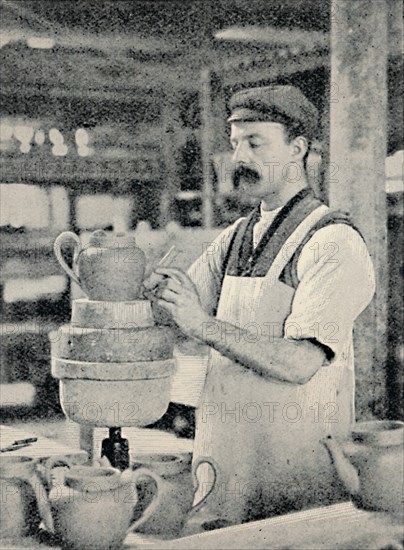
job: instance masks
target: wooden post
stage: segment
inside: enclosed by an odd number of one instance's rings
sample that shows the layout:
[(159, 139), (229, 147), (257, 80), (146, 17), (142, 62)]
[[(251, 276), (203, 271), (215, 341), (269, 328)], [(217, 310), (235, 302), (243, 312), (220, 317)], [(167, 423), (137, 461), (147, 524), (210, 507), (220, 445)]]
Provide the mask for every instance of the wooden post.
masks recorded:
[(387, 226), (385, 180), (385, 162), (387, 147), (386, 127), (387, 123), (387, 57), (388, 53), (386, 0), (332, 0), (331, 11), (331, 85), (334, 100), (330, 104), (330, 160), (334, 170), (328, 181), (330, 206), (350, 211), (356, 224), (364, 236), (373, 260), (377, 279), (377, 291), (372, 303), (357, 321), (355, 328), (355, 362), (357, 386), (357, 418), (385, 415), (385, 394), (387, 291)]
[(329, 186), (328, 177), (332, 170), (332, 166), (330, 166), (330, 102), (333, 102), (333, 98), (331, 94), (331, 90), (328, 86), (326, 89), (330, 101), (326, 101), (320, 114), (321, 128), (321, 143), (322, 147), (321, 164), (318, 170), (317, 166), (316, 174), (319, 180), (318, 184), (319, 198), (328, 203), (329, 191)]
[(172, 216), (171, 211), (175, 192), (179, 190), (176, 160), (176, 149), (175, 136), (176, 134), (175, 129), (177, 124), (178, 98), (175, 105), (171, 98), (165, 97), (162, 113), (162, 127), (163, 131), (162, 142), (162, 146), (164, 162), (164, 174), (161, 182), (162, 188), (160, 199), (160, 206), (159, 225), (162, 229), (170, 221)]
[(229, 134), (230, 136), (230, 125), (226, 120), (226, 104), (223, 83), (223, 79), (221, 75), (223, 71), (220, 71), (221, 66), (218, 66), (219, 72), (212, 73), (211, 102), (212, 115), (213, 121), (212, 142), (213, 152), (222, 152), (230, 149)]
[(213, 202), (214, 194), (212, 184), (212, 158), (214, 131), (213, 126), (212, 105), (211, 74), (209, 68), (203, 68), (201, 72), (201, 84), (200, 97), (201, 119), (202, 124), (201, 131), (201, 152), (203, 176), (203, 189), (202, 193), (203, 207), (203, 224), (204, 228), (211, 228), (213, 224)]

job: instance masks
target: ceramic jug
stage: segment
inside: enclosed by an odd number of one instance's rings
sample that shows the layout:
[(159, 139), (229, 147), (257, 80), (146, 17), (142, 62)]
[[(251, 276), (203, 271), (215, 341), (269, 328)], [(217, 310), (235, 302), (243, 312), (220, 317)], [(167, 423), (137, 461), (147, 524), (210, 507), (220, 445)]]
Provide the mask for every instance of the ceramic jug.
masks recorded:
[(13, 539), (32, 534), (38, 529), (41, 519), (46, 523), (49, 523), (49, 508), (46, 501), (45, 490), (36, 472), (37, 461), (29, 457), (9, 456), (0, 456), (0, 486), (1, 494), (0, 517), (0, 537)]
[[(46, 466), (48, 482), (51, 487), (48, 497), (53, 523), (50, 529), (60, 541), (63, 547), (72, 550), (112, 550), (121, 548), (125, 537), (130, 530), (134, 507), (138, 501), (136, 485), (138, 476), (146, 475), (157, 480), (153, 473), (144, 468), (139, 469), (137, 474), (128, 469), (123, 472), (111, 467), (73, 466), (66, 459), (65, 464), (66, 468), (57, 482), (52, 477), (53, 466), (63, 466), (63, 459), (57, 457), (50, 460)], [(144, 513), (151, 516), (158, 507), (160, 499), (158, 492)]]
[(330, 436), (322, 440), (328, 450), (337, 472), (341, 480), (351, 494), (354, 504), (360, 508), (376, 511), (383, 511), (403, 517), (403, 501), (404, 493), (403, 489), (404, 469), (404, 423), (399, 421), (369, 421), (356, 424), (352, 431), (350, 440), (339, 442)]
[[(165, 538), (175, 537), (181, 532), (187, 520), (200, 510), (209, 496), (211, 491), (196, 505), (192, 506), (198, 482), (196, 472), (200, 464), (207, 462), (211, 467), (216, 477), (216, 469), (212, 459), (205, 457), (201, 457), (192, 465), (192, 453), (179, 453), (175, 454), (159, 454), (145, 455), (135, 458), (132, 467), (137, 480), (137, 487), (139, 495), (139, 504), (135, 511), (136, 518), (153, 498), (155, 492), (160, 497), (151, 513), (144, 513), (132, 526), (132, 530), (149, 535), (153, 535)], [(147, 471), (155, 473), (155, 477), (152, 481)]]
[[(82, 247), (80, 239), (75, 233), (69, 231), (61, 233), (56, 239), (54, 245), (54, 252), (61, 266), (68, 276), (77, 283), (86, 294), (90, 300), (99, 301), (133, 301), (139, 298), (141, 286), (144, 277), (146, 262), (145, 254), (136, 244), (135, 237), (124, 233), (115, 233), (109, 234), (102, 230), (96, 230), (91, 236), (88, 245)], [(62, 246), (67, 240), (72, 240), (74, 244), (72, 267), (68, 265), (62, 253)]]

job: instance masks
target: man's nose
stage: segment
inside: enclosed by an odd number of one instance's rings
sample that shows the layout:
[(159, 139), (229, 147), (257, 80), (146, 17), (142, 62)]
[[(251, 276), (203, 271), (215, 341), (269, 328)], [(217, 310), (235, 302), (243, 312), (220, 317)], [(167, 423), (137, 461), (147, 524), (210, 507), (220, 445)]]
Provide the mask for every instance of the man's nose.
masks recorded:
[(233, 152), (232, 161), (232, 162), (236, 164), (247, 164), (251, 162), (251, 160), (249, 157), (246, 147), (241, 143), (237, 145)]

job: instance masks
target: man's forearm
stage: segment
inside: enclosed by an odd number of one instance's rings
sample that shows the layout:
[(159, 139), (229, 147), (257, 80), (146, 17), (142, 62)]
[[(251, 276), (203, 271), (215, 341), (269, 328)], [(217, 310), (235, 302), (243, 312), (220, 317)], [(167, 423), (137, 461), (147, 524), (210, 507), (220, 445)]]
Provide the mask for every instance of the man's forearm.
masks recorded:
[(324, 363), (325, 356), (322, 350), (307, 340), (294, 341), (268, 335), (258, 335), (231, 324), (206, 315), (195, 327), (192, 335), (199, 340), (210, 346), (225, 356), (267, 378), (274, 378), (281, 381), (297, 384), (306, 383)]

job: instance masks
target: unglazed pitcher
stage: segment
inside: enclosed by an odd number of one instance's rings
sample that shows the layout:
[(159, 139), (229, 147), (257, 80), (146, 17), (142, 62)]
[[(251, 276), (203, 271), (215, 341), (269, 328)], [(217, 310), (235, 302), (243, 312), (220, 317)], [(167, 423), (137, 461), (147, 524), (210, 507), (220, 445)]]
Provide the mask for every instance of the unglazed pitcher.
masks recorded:
[[(135, 238), (131, 235), (123, 233), (115, 233), (109, 234), (102, 230), (96, 230), (91, 236), (88, 244), (82, 248), (80, 239), (75, 233), (68, 231), (59, 235), (54, 244), (54, 252), (61, 266), (68, 276), (77, 283), (86, 294), (90, 300), (99, 301), (133, 301), (138, 299), (145, 271), (146, 259), (144, 252), (137, 246)], [(74, 245), (72, 266), (68, 265), (62, 253), (62, 245), (68, 240), (73, 241)]]
[[(140, 469), (138, 474), (133, 472), (129, 469), (123, 472), (111, 467), (71, 466), (68, 460), (64, 461), (62, 457), (51, 458), (46, 466), (48, 481), (51, 487), (48, 497), (53, 523), (51, 529), (60, 541), (64, 548), (71, 550), (113, 550), (121, 548), (125, 537), (130, 530), (134, 507), (137, 503), (137, 476), (146, 475), (158, 481), (153, 473), (144, 468)], [(154, 514), (159, 505), (160, 498), (158, 492), (145, 511), (145, 516)], [(58, 482), (53, 481), (51, 473), (53, 466), (67, 466)]]
[[(192, 465), (192, 453), (138, 455), (132, 464), (139, 494), (139, 504), (135, 512), (138, 516), (144, 507), (148, 506), (146, 512), (133, 524), (131, 529), (141, 533), (168, 538), (178, 535), (182, 530), (185, 524), (204, 504), (209, 497), (210, 492), (199, 502), (194, 506), (192, 506), (198, 482), (196, 474), (199, 465), (207, 462), (212, 468), (216, 477), (216, 469), (213, 460), (207, 457), (201, 457)], [(148, 505), (153, 498), (156, 491), (159, 498), (153, 510)], [(154, 478), (150, 477), (149, 471), (154, 473)], [(148, 509), (152, 513), (147, 513)]]
[(45, 490), (36, 472), (37, 461), (29, 457), (9, 456), (0, 456), (0, 488), (1, 492), (0, 515), (0, 537), (13, 539), (32, 534), (39, 526), (41, 518), (45, 523), (49, 523), (49, 509), (46, 502)]

